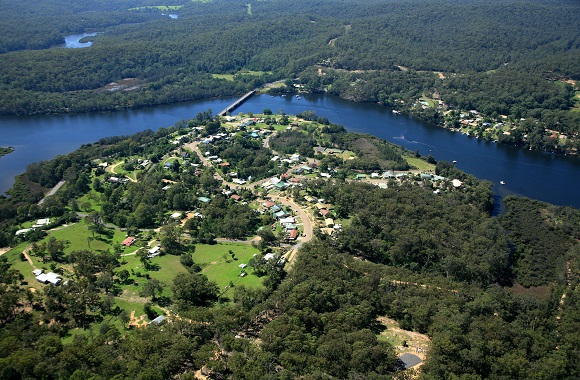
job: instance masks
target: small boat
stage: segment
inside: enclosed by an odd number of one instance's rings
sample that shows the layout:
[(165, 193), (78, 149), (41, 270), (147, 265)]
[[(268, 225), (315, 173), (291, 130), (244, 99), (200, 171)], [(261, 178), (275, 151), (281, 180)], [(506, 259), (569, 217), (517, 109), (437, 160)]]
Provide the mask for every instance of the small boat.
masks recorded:
[(501, 185), (505, 185), (505, 182), (503, 180), (499, 182)]
[(401, 114), (401, 111), (393, 110), (392, 109), (392, 113), (397, 115)]
[(455, 160), (452, 161), (453, 165), (454, 164), (458, 162)]

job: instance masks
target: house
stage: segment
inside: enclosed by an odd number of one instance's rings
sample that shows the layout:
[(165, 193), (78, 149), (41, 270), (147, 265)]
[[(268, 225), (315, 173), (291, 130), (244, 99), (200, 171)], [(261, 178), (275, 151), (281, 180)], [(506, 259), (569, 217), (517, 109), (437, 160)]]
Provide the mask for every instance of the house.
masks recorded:
[(334, 220), (331, 218), (326, 218), (325, 221), (325, 226), (328, 228), (330, 228), (334, 226)]
[(278, 219), (283, 218), (288, 215), (285, 211), (281, 210), (283, 211), (279, 211), (275, 213), (274, 212), (274, 217)]
[(267, 253), (264, 257), (265, 260), (268, 261), (272, 259), (276, 258), (276, 255), (272, 253)]
[(282, 208), (281, 207), (277, 205), (272, 205), (274, 206), (270, 207), (270, 211), (274, 213), (276, 213), (282, 210)]
[(291, 223), (289, 224), (295, 223), (295, 218), (293, 217), (288, 217), (280, 219), (279, 223), (283, 225)]
[(33, 273), (35, 277), (40, 275), (40, 273), (41, 275), (43, 271), (40, 269), (36, 269), (31, 272)]
[(25, 229), (21, 229), (16, 231), (15, 235), (17, 236), (22, 235), (24, 235), (33, 229), (31, 228), (27, 228)]
[(315, 153), (322, 153), (320, 154), (324, 153), (326, 148), (324, 147), (314, 147)]
[(275, 206), (275, 203), (270, 201), (265, 201), (262, 205), (265, 209), (269, 209), (274, 206)]
[(320, 214), (324, 217), (326, 218), (327, 216), (331, 214), (331, 211), (325, 208), (323, 208), (319, 210)]
[(452, 181), (452, 185), (457, 188), (462, 186), (463, 185), (462, 181), (461, 181), (457, 179), (453, 179)]
[(170, 217), (174, 219), (178, 219), (181, 218), (182, 213), (180, 212), (174, 212)]
[(147, 256), (148, 258), (152, 258), (158, 256), (160, 253), (160, 246), (155, 246), (148, 251), (148, 255)]
[[(357, 181), (358, 180), (366, 179), (367, 178), (366, 175), (362, 174), (357, 174), (356, 177)], [(322, 172), (321, 175), (322, 177)]]
[(119, 182), (119, 178), (114, 176), (111, 177), (106, 180), (111, 183), (117, 183)]
[(275, 184), (274, 187), (279, 190), (283, 190), (287, 188), (289, 185), (287, 183), (283, 182), (279, 182)]
[(241, 196), (237, 195), (238, 194), (234, 194), (229, 197), (235, 201), (236, 202), (238, 202), (242, 199)]
[(296, 178), (291, 178), (288, 180), (291, 184), (295, 185), (300, 184), (300, 179)]
[(136, 238), (131, 236), (129, 237), (128, 237), (121, 243), (123, 246), (130, 247), (136, 240)]
[(289, 230), (297, 230), (297, 226), (296, 225), (291, 223), (286, 223), (288, 224), (284, 224), (284, 228), (288, 231)]
[(208, 203), (210, 202), (210, 198), (204, 197), (199, 197), (198, 199), (199, 201), (204, 203)]
[(292, 229), (294, 230), (290, 230), (288, 237), (289, 240), (296, 240), (298, 236), (298, 230), (296, 229)]

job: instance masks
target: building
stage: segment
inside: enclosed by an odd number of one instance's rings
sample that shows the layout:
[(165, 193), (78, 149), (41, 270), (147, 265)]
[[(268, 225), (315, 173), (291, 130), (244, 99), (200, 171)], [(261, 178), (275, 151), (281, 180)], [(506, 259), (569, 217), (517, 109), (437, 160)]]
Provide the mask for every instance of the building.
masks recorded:
[[(51, 272), (47, 273), (41, 273), (36, 276), (36, 279), (40, 282), (44, 284), (45, 284), (49, 283), (53, 285), (57, 285), (62, 281), (61, 277), (58, 274)], [(36, 271), (32, 272), (35, 273)]]
[(129, 236), (131, 237), (127, 237), (121, 244), (124, 246), (129, 247), (137, 240), (135, 239), (137, 238)]
[(298, 236), (298, 230), (296, 229), (292, 229), (294, 230), (290, 230), (288, 237), (289, 240), (296, 240)]
[(148, 251), (148, 255), (147, 256), (148, 258), (152, 258), (158, 256), (160, 253), (160, 246), (155, 246)]

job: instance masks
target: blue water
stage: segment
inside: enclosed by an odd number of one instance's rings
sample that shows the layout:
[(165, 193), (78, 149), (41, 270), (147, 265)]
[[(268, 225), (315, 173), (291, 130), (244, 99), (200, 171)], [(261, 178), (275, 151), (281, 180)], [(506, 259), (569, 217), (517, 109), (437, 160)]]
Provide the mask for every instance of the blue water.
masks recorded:
[(90, 42), (80, 42), (80, 40), (86, 37), (92, 36), (96, 36), (98, 34), (96, 33), (85, 33), (81, 34), (78, 34), (65, 36), (65, 44), (61, 47), (68, 48), (86, 48), (92, 46), (93, 43), (89, 41)]
[[(580, 208), (580, 159), (524, 150), (485, 141), (452, 132), (414, 119), (404, 115), (395, 115), (387, 108), (374, 104), (356, 103), (325, 95), (304, 95), (299, 99), (289, 96), (258, 95), (251, 98), (233, 113), (250, 112), (258, 113), (269, 107), (275, 114), (282, 111), (288, 114), (294, 114), (313, 109), (319, 116), (326, 116), (332, 122), (344, 125), (350, 131), (369, 133), (425, 155), (431, 154), (436, 160), (457, 161), (457, 167), (482, 179), (488, 179), (494, 183), (494, 190), (499, 198), (511, 194), (521, 195), (560, 205), (570, 205)], [(223, 98), (107, 113), (99, 113), (68, 115), (50, 115), (34, 117), (0, 117), (0, 146), (14, 146), (16, 151), (0, 159), (0, 193), (8, 190), (13, 184), (14, 176), (24, 171), (27, 164), (70, 152), (78, 148), (81, 144), (93, 142), (102, 137), (117, 135), (127, 135), (146, 129), (156, 129), (173, 125), (178, 121), (192, 118), (199, 112), (212, 109), (215, 114), (233, 102), (234, 98)], [(500, 185), (499, 181), (505, 181), (506, 185)]]

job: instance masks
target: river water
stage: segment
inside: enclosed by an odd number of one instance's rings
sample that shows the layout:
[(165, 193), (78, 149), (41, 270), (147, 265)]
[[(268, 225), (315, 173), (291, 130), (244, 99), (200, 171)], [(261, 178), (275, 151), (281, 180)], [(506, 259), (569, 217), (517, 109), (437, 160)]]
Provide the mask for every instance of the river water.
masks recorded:
[(81, 33), (83, 34), (78, 34), (65, 36), (65, 44), (60, 47), (69, 48), (86, 48), (92, 46), (93, 43), (91, 41), (85, 42), (80, 42), (80, 40), (86, 37), (92, 37), (97, 35), (97, 33)]
[[(268, 107), (275, 113), (282, 111), (288, 114), (296, 114), (306, 110), (313, 110), (320, 116), (326, 116), (332, 122), (344, 125), (348, 131), (368, 133), (426, 155), (431, 154), (436, 160), (457, 161), (457, 167), (482, 179), (488, 179), (494, 183), (494, 191), (499, 199), (512, 193), (560, 205), (571, 205), (580, 209), (580, 159), (524, 150), (483, 141), (434, 126), (403, 115), (395, 115), (387, 108), (374, 104), (350, 102), (333, 96), (323, 95), (305, 95), (301, 97), (259, 95), (251, 98), (233, 113), (248, 112), (260, 113)], [(29, 163), (50, 159), (59, 154), (66, 154), (78, 148), (81, 144), (94, 142), (103, 137), (117, 135), (127, 135), (147, 129), (155, 130), (161, 127), (168, 127), (180, 120), (190, 119), (200, 112), (211, 109), (215, 115), (236, 99), (222, 98), (114, 112), (64, 115), (50, 115), (30, 117), (0, 117), (0, 146), (15, 146), (15, 152), (0, 158), (0, 192), (4, 192), (12, 186), (15, 175), (23, 172)]]

